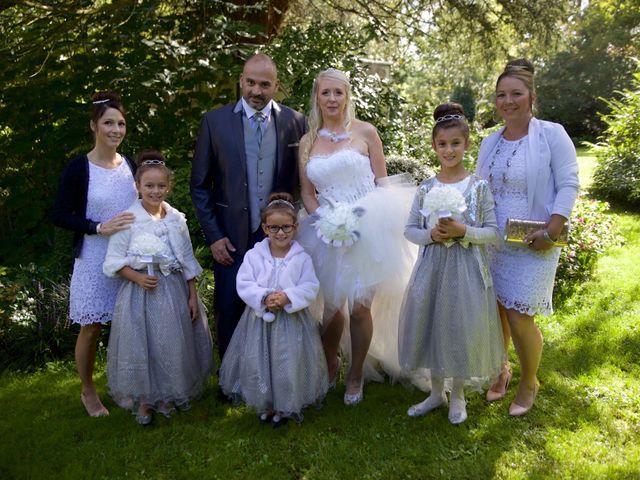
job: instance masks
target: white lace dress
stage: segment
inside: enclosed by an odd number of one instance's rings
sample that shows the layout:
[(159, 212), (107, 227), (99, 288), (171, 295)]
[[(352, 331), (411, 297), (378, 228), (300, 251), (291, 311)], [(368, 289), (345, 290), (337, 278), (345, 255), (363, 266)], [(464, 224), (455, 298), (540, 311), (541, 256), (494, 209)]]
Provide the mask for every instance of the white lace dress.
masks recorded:
[[(508, 245), (503, 242), (500, 246), (492, 251), (491, 270), (497, 299), (505, 307), (529, 315), (543, 314), (547, 315), (552, 313), (552, 297), (555, 274), (560, 254), (559, 248), (542, 251), (536, 251), (525, 247)], [(492, 155), (489, 167), (489, 182), (496, 204), (495, 209), (498, 227), (503, 238), (507, 218), (529, 219), (525, 162), (527, 140), (526, 136), (519, 140), (511, 141), (501, 138)]]
[[(70, 286), (70, 310), (69, 317), (72, 322), (84, 325), (109, 322), (112, 318), (117, 292), (122, 280), (118, 278), (109, 278), (103, 274), (102, 265), (106, 254), (109, 237), (98, 235), (84, 235), (81, 254), (75, 261)], [(128, 208), (137, 197), (133, 176), (126, 161), (122, 161), (120, 165), (113, 169), (106, 169), (89, 162), (89, 178), (86, 217), (96, 222), (105, 222)]]
[[(367, 379), (381, 380), (374, 367), (378, 362), (390, 376), (400, 376), (401, 370), (398, 362), (397, 345), (398, 319), (402, 299), (417, 253), (417, 247), (404, 239), (404, 226), (409, 213), (416, 187), (401, 176), (382, 179), (376, 184), (369, 157), (352, 148), (346, 148), (330, 154), (311, 156), (306, 166), (307, 176), (316, 188), (321, 207), (331, 204), (345, 204), (363, 209), (357, 228), (359, 237), (353, 245), (337, 247), (326, 243), (318, 237), (316, 227), (317, 215), (312, 215), (300, 223), (297, 239), (313, 260), (315, 270), (320, 282), (325, 322), (338, 310), (345, 309), (351, 311), (355, 303), (371, 307), (373, 319), (373, 336), (365, 369)], [(342, 350), (349, 354), (350, 339), (348, 316), (341, 344)]]

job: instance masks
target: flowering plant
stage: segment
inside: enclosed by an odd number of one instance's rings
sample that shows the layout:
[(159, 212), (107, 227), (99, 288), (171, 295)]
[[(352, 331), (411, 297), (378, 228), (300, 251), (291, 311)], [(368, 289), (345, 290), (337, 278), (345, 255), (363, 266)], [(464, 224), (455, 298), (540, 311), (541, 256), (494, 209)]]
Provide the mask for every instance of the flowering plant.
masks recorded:
[(362, 207), (356, 207), (346, 204), (337, 203), (333, 205), (320, 207), (317, 211), (319, 218), (313, 225), (317, 228), (317, 236), (324, 242), (335, 247), (348, 246), (352, 245), (359, 239), (360, 235), (358, 229), (360, 217), (366, 212)]
[(168, 257), (168, 248), (164, 241), (155, 235), (148, 233), (142, 233), (135, 236), (129, 247), (129, 254), (138, 256), (141, 263), (147, 264), (148, 275), (154, 275), (153, 267), (153, 263)]
[(568, 245), (561, 250), (559, 262), (556, 274), (553, 295), (554, 304), (560, 304), (566, 301), (590, 279), (595, 271), (597, 259), (610, 247), (621, 245), (625, 240), (618, 232), (618, 227), (611, 216), (608, 203), (591, 199), (582, 193), (577, 199), (571, 215), (571, 227), (569, 231)]

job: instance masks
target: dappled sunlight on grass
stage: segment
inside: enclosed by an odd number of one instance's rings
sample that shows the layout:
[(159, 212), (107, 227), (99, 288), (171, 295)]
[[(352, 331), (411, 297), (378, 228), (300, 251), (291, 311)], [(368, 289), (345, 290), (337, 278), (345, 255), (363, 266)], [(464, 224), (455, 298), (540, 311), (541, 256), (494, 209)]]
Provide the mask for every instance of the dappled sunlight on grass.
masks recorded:
[(291, 423), (277, 430), (259, 423), (256, 413), (245, 407), (221, 403), (216, 397), (217, 388), (214, 378), (191, 410), (168, 419), (158, 415), (150, 428), (138, 427), (130, 413), (114, 406), (106, 393), (103, 357), (98, 363), (97, 386), (112, 415), (96, 420), (85, 415), (79, 400), (80, 385), (72, 362), (59, 362), (31, 375), (6, 373), (0, 376), (0, 411), (13, 412), (0, 423), (3, 447), (0, 451), (0, 478), (38, 478), (44, 472), (56, 478), (213, 478), (308, 479), (369, 478), (373, 479), (474, 478), (524, 479), (533, 478), (640, 478), (640, 235), (640, 217), (621, 213), (617, 218), (628, 241), (624, 247), (614, 249), (599, 261), (595, 279), (584, 285), (579, 298), (572, 298), (551, 317), (538, 319), (546, 340), (540, 373), (541, 389), (534, 408), (525, 418), (511, 418), (506, 414), (520, 376), (513, 352), (514, 382), (504, 400), (488, 404), (480, 393), (467, 392), (468, 421), (457, 427), (450, 425), (445, 407), (418, 418), (408, 418), (406, 408), (424, 399), (427, 393), (397, 385), (372, 383), (365, 386), (365, 400), (351, 409), (342, 405), (343, 383), (329, 393), (321, 409), (305, 409), (303, 423)]

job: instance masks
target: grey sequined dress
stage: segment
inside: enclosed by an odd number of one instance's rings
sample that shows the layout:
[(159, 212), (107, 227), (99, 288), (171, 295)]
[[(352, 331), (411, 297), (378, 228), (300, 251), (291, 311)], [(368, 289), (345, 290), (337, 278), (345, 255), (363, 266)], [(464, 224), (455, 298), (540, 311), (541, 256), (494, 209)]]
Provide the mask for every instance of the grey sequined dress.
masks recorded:
[(458, 219), (467, 225), (467, 232), (464, 238), (449, 247), (432, 241), (427, 217), (421, 213), (425, 195), (432, 189), (443, 185), (434, 177), (423, 182), (416, 193), (405, 232), (407, 238), (420, 246), (420, 252), (402, 306), (398, 336), (400, 364), (407, 371), (416, 373), (428, 368), (432, 376), (455, 377), (478, 380), (483, 383), (499, 374), (503, 357), (503, 348), (501, 327), (485, 249), (486, 244), (496, 243), (499, 239), (494, 210), (494, 203), (486, 181), (472, 175), (457, 184), (448, 184), (463, 192), (467, 208)]
[(107, 378), (110, 395), (119, 406), (135, 413), (139, 404), (148, 404), (159, 409), (162, 404), (173, 403), (179, 406), (200, 395), (213, 368), (212, 343), (205, 308), (199, 300), (199, 315), (192, 321), (188, 304), (189, 294), (187, 281), (196, 277), (202, 270), (194, 256), (184, 215), (167, 204), (163, 204), (167, 214), (163, 220), (152, 219), (137, 200), (129, 209), (136, 217), (135, 223), (128, 229), (112, 235), (103, 267), (104, 274), (114, 276), (124, 265), (140, 271), (146, 268), (134, 251), (142, 238), (151, 239), (163, 246), (161, 262), (153, 264), (158, 281), (156, 288), (147, 291), (131, 281), (123, 281), (118, 293), (109, 339), (107, 359)]

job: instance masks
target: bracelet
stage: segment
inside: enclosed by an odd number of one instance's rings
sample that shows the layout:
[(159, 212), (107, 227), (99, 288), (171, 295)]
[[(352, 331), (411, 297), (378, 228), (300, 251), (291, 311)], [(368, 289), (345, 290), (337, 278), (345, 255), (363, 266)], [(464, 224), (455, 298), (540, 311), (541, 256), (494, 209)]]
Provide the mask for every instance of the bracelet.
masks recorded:
[(543, 234), (543, 238), (544, 238), (546, 242), (552, 245), (556, 245), (556, 241), (551, 238), (548, 232), (549, 231), (545, 229)]
[(102, 224), (100, 223), (99, 222), (96, 226), (96, 234), (100, 235), (101, 233), (101, 228)]

